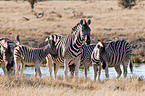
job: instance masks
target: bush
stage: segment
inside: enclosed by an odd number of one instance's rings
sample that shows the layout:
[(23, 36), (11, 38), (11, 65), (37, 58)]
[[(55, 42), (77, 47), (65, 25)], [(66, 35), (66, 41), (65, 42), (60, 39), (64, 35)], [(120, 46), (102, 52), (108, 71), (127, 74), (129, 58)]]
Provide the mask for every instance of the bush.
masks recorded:
[(119, 6), (124, 8), (128, 8), (131, 9), (131, 7), (136, 5), (136, 0), (119, 0), (118, 3)]
[(135, 57), (134, 62), (135, 63), (141, 63), (141, 59), (139, 57)]

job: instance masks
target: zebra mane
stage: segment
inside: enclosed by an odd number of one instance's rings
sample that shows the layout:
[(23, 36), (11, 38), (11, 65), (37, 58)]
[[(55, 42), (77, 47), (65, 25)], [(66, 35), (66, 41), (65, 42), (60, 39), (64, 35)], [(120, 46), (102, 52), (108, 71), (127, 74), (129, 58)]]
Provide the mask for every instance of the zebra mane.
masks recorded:
[(55, 35), (63, 37), (65, 35), (63, 35), (59, 33), (51, 33), (51, 35)]
[(38, 49), (39, 48), (45, 47), (48, 43), (48, 41), (45, 41), (37, 45)]
[(71, 33), (73, 34), (77, 28), (80, 24), (81, 23), (77, 23), (72, 29), (72, 32)]

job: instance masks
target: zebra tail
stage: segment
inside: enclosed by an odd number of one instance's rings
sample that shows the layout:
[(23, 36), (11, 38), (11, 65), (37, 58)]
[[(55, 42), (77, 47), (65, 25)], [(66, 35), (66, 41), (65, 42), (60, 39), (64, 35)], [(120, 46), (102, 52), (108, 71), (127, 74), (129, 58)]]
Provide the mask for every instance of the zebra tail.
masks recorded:
[(132, 57), (130, 60), (130, 65), (129, 65), (131, 73), (133, 74), (133, 66)]
[(102, 68), (105, 69), (106, 67), (106, 62), (103, 61), (102, 64), (103, 62)]

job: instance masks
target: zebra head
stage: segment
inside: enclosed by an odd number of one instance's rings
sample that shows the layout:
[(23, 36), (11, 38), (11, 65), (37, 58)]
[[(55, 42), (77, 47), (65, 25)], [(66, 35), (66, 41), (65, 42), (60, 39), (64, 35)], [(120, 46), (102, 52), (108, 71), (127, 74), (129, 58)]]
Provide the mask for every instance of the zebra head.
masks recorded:
[(81, 36), (81, 41), (85, 41), (87, 45), (89, 45), (91, 41), (90, 38), (90, 32), (91, 30), (89, 26), (91, 24), (91, 20), (89, 19), (86, 23), (86, 20), (85, 19), (81, 19), (79, 23), (75, 26), (72, 28), (72, 32), (70, 33), (75, 34), (77, 34), (79, 31)]
[(55, 58), (57, 58), (58, 54), (56, 47), (55, 42), (54, 40), (48, 40), (49, 48), (49, 53)]
[(82, 30), (83, 34), (85, 37), (85, 41), (87, 45), (89, 45), (91, 41), (90, 38), (90, 32), (91, 30), (89, 26), (91, 24), (91, 20), (90, 19), (86, 22), (85, 18), (84, 20), (83, 18), (81, 21), (80, 19), (80, 23), (82, 26)]
[(93, 50), (91, 57), (92, 63), (92, 64), (96, 64), (99, 65), (102, 60), (101, 59), (101, 53), (104, 48), (104, 46), (103, 42), (99, 39), (98, 38), (98, 42)]
[(3, 40), (2, 38), (0, 42), (1, 48), (1, 53), (3, 56), (3, 61), (5, 62), (5, 66), (6, 68), (5, 69), (7, 70), (4, 70), (8, 73), (11, 73), (12, 72), (14, 63), (13, 58), (13, 52), (11, 47), (8, 43), (6, 39), (7, 38), (3, 38)]

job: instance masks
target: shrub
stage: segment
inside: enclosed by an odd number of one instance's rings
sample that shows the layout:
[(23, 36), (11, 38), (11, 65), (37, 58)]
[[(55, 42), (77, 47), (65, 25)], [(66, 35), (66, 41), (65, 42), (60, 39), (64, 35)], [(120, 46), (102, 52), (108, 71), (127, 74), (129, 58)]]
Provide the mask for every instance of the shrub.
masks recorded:
[(25, 0), (23, 1), (28, 1), (30, 3), (31, 7), (31, 9), (34, 9), (34, 4), (38, 1), (36, 0)]
[(141, 59), (139, 57), (135, 57), (134, 62), (135, 63), (141, 63)]
[(124, 8), (128, 8), (131, 9), (131, 7), (136, 5), (136, 0), (119, 0), (118, 3), (119, 6)]

